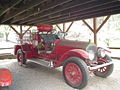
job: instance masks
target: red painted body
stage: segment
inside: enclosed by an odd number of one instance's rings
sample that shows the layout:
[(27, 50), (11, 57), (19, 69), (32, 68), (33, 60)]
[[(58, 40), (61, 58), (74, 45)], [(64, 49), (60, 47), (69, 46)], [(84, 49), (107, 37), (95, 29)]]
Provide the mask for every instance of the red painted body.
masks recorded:
[[(37, 25), (38, 29), (38, 33), (33, 34), (33, 38), (30, 42), (32, 43), (23, 43), (22, 45), (16, 45), (15, 48), (14, 54), (16, 55), (18, 50), (21, 49), (25, 54), (26, 59), (34, 58), (38, 59), (42, 59), (48, 61), (53, 61), (55, 65), (54, 66), (54, 67), (58, 67), (62, 65), (66, 59), (67, 60), (70, 57), (78, 57), (84, 60), (89, 60), (88, 51), (87, 53), (86, 49), (90, 43), (89, 42), (77, 41), (66, 40), (64, 39), (55, 38), (53, 39), (55, 40), (51, 41), (53, 38), (50, 37), (56, 36), (53, 34), (39, 34), (39, 32), (50, 32), (52, 30), (52, 26), (48, 25)], [(43, 53), (38, 53), (39, 49), (37, 48), (39, 43), (42, 42), (43, 40), (44, 47), (45, 45), (44, 50), (39, 50)], [(50, 45), (52, 41), (52, 44), (54, 44), (54, 46), (52, 48), (52, 50), (48, 50), (48, 48)], [(46, 40), (49, 40), (50, 38), (50, 41), (51, 42), (46, 42)], [(89, 62), (85, 62), (89, 64), (91, 63)], [(50, 51), (50, 53), (47, 52)], [(24, 42), (24, 40), (22, 41)]]
[[(50, 52), (52, 53), (47, 53), (47, 51), (45, 51), (45, 53), (38, 54), (38, 50), (35, 45), (35, 43), (31, 44), (26, 44), (19, 46), (21, 45), (16, 45), (15, 48), (15, 56), (16, 54), (18, 49), (22, 49), (25, 54), (25, 56), (27, 59), (32, 58), (44, 59), (48, 61), (50, 60), (54, 60), (54, 63), (56, 63), (55, 67), (61, 66), (62, 64), (67, 58), (72, 57), (79, 57), (83, 59), (87, 59), (89, 58), (87, 52), (83, 50), (82, 49), (77, 47), (71, 46), (67, 46), (67, 44), (62, 46), (60, 43), (60, 42), (65, 41), (69, 41), (67, 40), (57, 40), (53, 43), (56, 45), (52, 48), (54, 49)], [(71, 45), (74, 43), (72, 42), (71, 42)]]
[[(70, 57), (74, 57), (74, 56), (82, 58), (84, 61), (84, 59), (88, 59), (89, 58), (87, 52), (84, 50), (82, 49), (85, 49), (88, 44), (87, 42), (78, 42), (74, 41), (66, 40), (55, 39), (54, 42), (52, 42), (54, 45), (53, 50), (52, 48), (51, 53), (47, 53), (48, 50), (47, 49), (49, 45), (50, 44), (45, 42), (44, 41), (45, 47), (44, 53), (40, 53), (39, 55), (37, 46), (40, 41), (41, 43), (41, 39), (44, 39), (42, 40), (45, 41), (44, 38), (41, 37), (43, 36), (41, 35), (37, 33), (38, 34), (34, 34), (33, 37), (33, 41), (32, 39), (31, 43), (26, 43), (28, 44), (23, 43), (22, 45), (16, 45), (15, 47), (14, 54), (16, 55), (18, 50), (21, 49), (23, 49), (21, 50), (25, 53), (25, 57), (28, 59), (30, 58), (43, 59), (47, 61), (53, 60), (55, 64), (54, 66), (56, 67), (61, 66), (64, 61), (68, 58)], [(39, 25), (37, 26), (38, 28), (38, 32), (49, 32), (51, 31), (53, 27), (49, 25)], [(50, 34), (48, 37), (49, 39)], [(23, 41), (24, 43), (24, 40)]]
[(3, 69), (5, 68), (1, 69), (0, 70), (0, 86), (3, 87), (10, 86), (12, 83), (12, 76), (11, 72), (7, 69)]

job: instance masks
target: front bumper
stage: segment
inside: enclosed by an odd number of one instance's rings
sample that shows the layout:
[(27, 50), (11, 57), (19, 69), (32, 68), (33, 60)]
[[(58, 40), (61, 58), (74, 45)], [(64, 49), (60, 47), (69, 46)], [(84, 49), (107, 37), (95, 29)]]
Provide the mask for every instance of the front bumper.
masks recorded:
[(88, 68), (91, 72), (91, 70), (95, 70), (109, 65), (113, 64), (112, 60), (111, 62), (106, 63), (99, 65), (95, 65), (97, 66), (91, 67), (89, 66)]

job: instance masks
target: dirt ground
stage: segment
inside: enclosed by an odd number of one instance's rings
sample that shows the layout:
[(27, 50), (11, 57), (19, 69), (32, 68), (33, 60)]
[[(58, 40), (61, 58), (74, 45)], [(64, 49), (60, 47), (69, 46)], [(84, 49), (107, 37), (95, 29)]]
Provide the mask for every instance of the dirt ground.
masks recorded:
[[(12, 72), (13, 78), (13, 83), (9, 88), (8, 90), (76, 90), (72, 88), (65, 83), (62, 74), (62, 68), (63, 67), (52, 70), (46, 67), (30, 62), (28, 62), (28, 67), (26, 68), (18, 66), (16, 59), (11, 59), (13, 60), (0, 60), (0, 68), (7, 68)], [(83, 89), (81, 90), (120, 90), (120, 61), (117, 60), (113, 60), (114, 62), (115, 67), (113, 73), (109, 77), (104, 79), (105, 78), (100, 78), (91, 74), (90, 75), (90, 79), (88, 85)]]

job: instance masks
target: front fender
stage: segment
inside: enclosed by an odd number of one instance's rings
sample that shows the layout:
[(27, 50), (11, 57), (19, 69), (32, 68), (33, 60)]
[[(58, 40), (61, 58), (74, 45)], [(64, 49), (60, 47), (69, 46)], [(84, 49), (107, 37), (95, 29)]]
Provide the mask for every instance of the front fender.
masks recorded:
[(21, 46), (19, 45), (15, 45), (14, 50), (14, 55), (16, 55), (19, 48), (20, 50), (21, 48)]
[(78, 57), (84, 60), (87, 59), (89, 59), (88, 53), (86, 51), (79, 49), (74, 49), (69, 51), (68, 51), (64, 54), (61, 56), (60, 61), (63, 62), (68, 58), (71, 57)]

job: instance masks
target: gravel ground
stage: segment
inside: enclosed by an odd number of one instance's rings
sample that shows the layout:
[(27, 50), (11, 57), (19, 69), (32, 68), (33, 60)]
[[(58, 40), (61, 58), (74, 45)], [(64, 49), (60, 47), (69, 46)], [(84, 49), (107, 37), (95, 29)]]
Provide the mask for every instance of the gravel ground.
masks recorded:
[[(26, 68), (18, 66), (16, 59), (11, 59), (13, 60), (4, 60), (0, 61), (0, 68), (7, 68), (12, 72), (13, 78), (13, 83), (9, 88), (8, 90), (76, 90), (72, 88), (65, 83), (62, 74), (62, 68), (59, 68), (52, 70), (46, 67), (39, 65), (36, 64), (31, 62), (28, 62), (28, 67)], [(100, 78), (91, 74), (90, 75), (90, 79), (88, 85), (83, 89), (81, 90), (120, 90), (120, 61), (116, 60), (114, 60), (115, 68), (114, 67), (114, 72), (109, 77), (104, 79), (105, 78)]]

